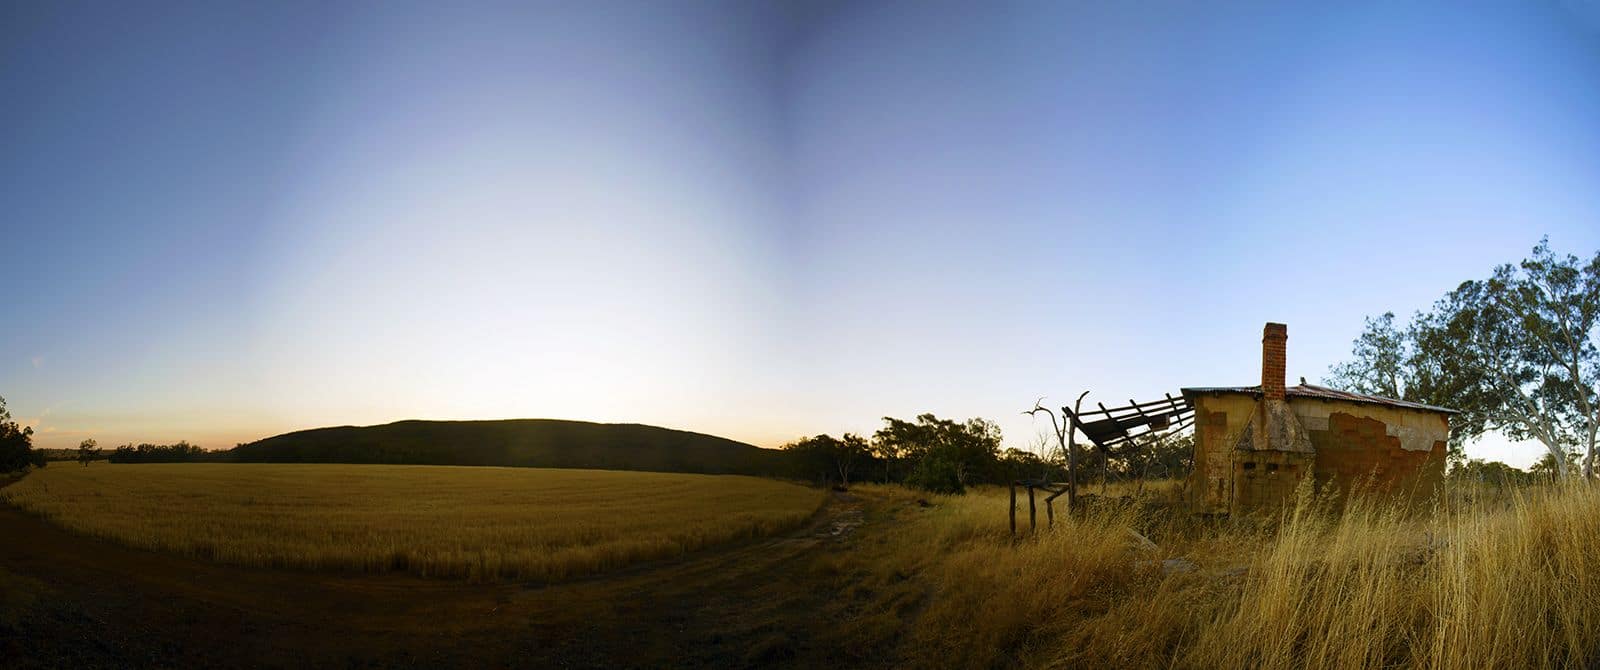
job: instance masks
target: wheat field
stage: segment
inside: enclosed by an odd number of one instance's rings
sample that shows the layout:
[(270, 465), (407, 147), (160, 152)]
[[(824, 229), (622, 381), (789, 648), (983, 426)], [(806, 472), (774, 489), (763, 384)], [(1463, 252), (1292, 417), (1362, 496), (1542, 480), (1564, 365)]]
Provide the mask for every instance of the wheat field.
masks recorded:
[(605, 570), (637, 562), (674, 556), (711, 545), (783, 531), (804, 523), (822, 504), (823, 492), (781, 482), (748, 477), (609, 471), (479, 467), (295, 464), (96, 464), (90, 467), (59, 466), (40, 470), (0, 492), (0, 499), (75, 531), (139, 547), (246, 566), (357, 572), (405, 571), (431, 577), (552, 580)]

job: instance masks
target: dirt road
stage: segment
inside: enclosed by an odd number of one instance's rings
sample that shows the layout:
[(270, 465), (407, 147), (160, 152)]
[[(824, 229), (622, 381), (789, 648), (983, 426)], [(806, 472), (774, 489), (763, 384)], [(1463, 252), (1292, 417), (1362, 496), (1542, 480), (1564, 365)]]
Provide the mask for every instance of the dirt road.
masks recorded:
[(0, 632), (0, 665), (11, 667), (659, 667), (815, 666), (844, 660), (818, 623), (833, 602), (837, 581), (814, 576), (811, 563), (826, 552), (843, 551), (874, 500), (836, 493), (809, 526), (790, 534), (570, 582), (549, 585), (460, 583), (393, 575), (334, 575), (233, 567), (135, 549), (70, 533), (8, 506), (0, 505), (0, 590)]

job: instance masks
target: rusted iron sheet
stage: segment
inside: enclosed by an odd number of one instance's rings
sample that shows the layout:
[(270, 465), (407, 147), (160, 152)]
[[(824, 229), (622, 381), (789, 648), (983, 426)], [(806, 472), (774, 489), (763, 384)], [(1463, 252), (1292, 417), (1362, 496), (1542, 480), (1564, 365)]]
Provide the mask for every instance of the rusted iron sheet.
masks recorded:
[[(1287, 388), (1284, 395), (1289, 398), (1301, 397), (1381, 405), (1402, 408), (1453, 414), (1459, 413), (1458, 410), (1395, 399), (1355, 393), (1307, 384)], [(1186, 395), (1197, 393), (1241, 393), (1258, 395), (1262, 393), (1260, 386), (1239, 387), (1195, 387), (1182, 389), (1182, 393)]]

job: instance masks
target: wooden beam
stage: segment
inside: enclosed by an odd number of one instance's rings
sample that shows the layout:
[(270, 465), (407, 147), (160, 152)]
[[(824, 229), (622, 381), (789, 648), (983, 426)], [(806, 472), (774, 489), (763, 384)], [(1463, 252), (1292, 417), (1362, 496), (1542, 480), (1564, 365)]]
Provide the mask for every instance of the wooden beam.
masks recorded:
[(1191, 410), (1193, 409), (1192, 405), (1188, 402), (1186, 398), (1181, 400), (1175, 398), (1169, 393), (1165, 393), (1166, 399), (1170, 402), (1172, 407), (1175, 409), (1182, 407)]
[(1157, 406), (1188, 406), (1188, 402), (1181, 398), (1175, 398), (1167, 393), (1164, 398), (1140, 403), (1130, 400), (1130, 407), (1105, 408), (1103, 404), (1099, 405), (1102, 409), (1083, 412), (1079, 416), (1092, 416), (1117, 412), (1129, 412), (1136, 408), (1145, 408)]
[(1076, 474), (1076, 464), (1077, 460), (1076, 447), (1076, 434), (1078, 430), (1078, 413), (1081, 408), (1081, 404), (1088, 391), (1084, 391), (1077, 399), (1073, 409), (1069, 412), (1063, 405), (1062, 412), (1072, 417), (1069, 424), (1068, 459), (1069, 478), (1068, 487), (1068, 509), (1070, 515), (1077, 507), (1076, 497), (1076, 491), (1078, 480)]
[(1136, 437), (1150, 430), (1157, 430), (1150, 425), (1161, 421), (1169, 425), (1188, 415), (1187, 413), (1162, 412), (1157, 414), (1133, 415), (1108, 419), (1100, 419), (1082, 426), (1086, 434), (1099, 446), (1108, 446), (1126, 438)]
[[(1114, 420), (1113, 425), (1119, 430), (1124, 438), (1132, 440), (1132, 436), (1128, 434), (1126, 427), (1123, 426), (1120, 421)], [(1104, 411), (1105, 407), (1102, 403), (1097, 403)], [(1109, 410), (1107, 416), (1110, 417)]]

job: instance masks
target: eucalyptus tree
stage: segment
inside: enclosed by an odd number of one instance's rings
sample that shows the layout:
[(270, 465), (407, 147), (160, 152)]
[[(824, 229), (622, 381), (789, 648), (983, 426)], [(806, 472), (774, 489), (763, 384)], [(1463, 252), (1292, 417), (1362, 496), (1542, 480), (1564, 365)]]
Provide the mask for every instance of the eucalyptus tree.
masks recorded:
[(913, 422), (884, 416), (885, 425), (873, 435), (874, 451), (882, 457), (893, 458), (909, 465), (906, 481), (916, 486), (938, 492), (961, 493), (968, 484), (977, 482), (992, 474), (998, 464), (1002, 435), (998, 425), (986, 419), (975, 418), (962, 422), (939, 418), (930, 413), (923, 413)]
[(1556, 255), (1543, 239), (1526, 260), (1497, 267), (1487, 279), (1466, 281), (1424, 311), (1418, 313), (1403, 330), (1394, 325), (1392, 313), (1369, 319), (1362, 335), (1356, 340), (1352, 359), (1334, 367), (1327, 383), (1346, 389), (1455, 408), (1462, 412), (1452, 419), (1452, 449), (1458, 453), (1461, 442), (1494, 430), (1516, 440), (1536, 440), (1546, 448), (1552, 466), (1562, 475), (1569, 474), (1568, 454), (1578, 452), (1583, 476), (1593, 477), (1600, 426), (1600, 299), (1600, 252), (1586, 262), (1573, 255)]

